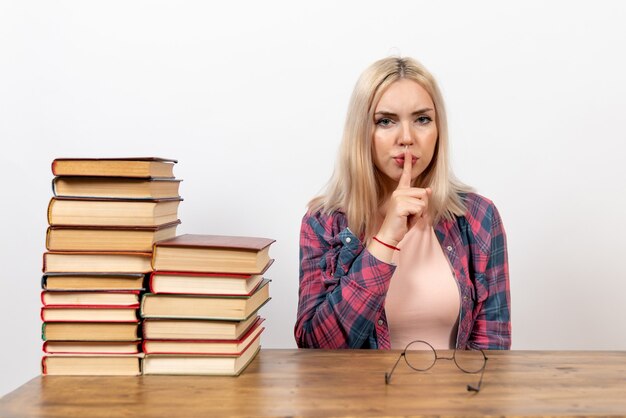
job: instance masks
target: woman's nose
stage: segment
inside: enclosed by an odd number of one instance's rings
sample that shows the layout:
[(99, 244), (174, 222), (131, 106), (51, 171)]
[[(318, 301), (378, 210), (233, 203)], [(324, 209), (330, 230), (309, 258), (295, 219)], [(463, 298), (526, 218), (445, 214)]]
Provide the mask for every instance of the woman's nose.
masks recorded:
[(414, 142), (414, 133), (413, 133), (411, 128), (408, 124), (404, 123), (401, 125), (400, 140), (401, 145), (412, 145)]

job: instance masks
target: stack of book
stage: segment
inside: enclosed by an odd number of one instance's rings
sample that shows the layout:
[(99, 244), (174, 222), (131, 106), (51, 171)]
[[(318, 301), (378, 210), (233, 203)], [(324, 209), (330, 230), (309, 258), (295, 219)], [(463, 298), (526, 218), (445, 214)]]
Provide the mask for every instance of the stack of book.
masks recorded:
[(42, 337), (44, 341), (42, 365), (43, 374), (82, 375), (136, 375), (141, 373), (140, 367), (141, 347), (138, 307), (147, 276), (151, 271), (152, 250), (155, 241), (175, 237), (178, 224), (178, 207), (181, 200), (178, 192), (180, 181), (174, 178), (173, 167), (177, 161), (157, 158), (121, 158), (117, 159), (55, 159), (52, 164), (54, 196), (49, 203), (46, 248), (43, 258), (42, 297)]
[(273, 262), (269, 255), (269, 247), (275, 240), (264, 238), (188, 234), (155, 243), (153, 255), (153, 270), (149, 283), (149, 293), (143, 295), (141, 303), (141, 315), (143, 319), (143, 374), (185, 374), (239, 375), (254, 358), (260, 349), (260, 336), (264, 329), (258, 311), (269, 299), (269, 280), (262, 277)]

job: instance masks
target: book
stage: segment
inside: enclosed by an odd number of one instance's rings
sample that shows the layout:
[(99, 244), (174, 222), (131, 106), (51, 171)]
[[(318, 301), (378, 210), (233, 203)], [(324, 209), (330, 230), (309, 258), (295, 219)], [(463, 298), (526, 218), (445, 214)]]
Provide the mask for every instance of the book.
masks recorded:
[(85, 273), (98, 272), (121, 273), (146, 273), (151, 271), (150, 263), (152, 254), (140, 252), (53, 252), (46, 252), (43, 256), (43, 273), (56, 272), (81, 272)]
[(260, 349), (260, 339), (257, 337), (241, 355), (162, 355), (156, 354), (146, 355), (143, 360), (143, 371), (144, 375), (160, 374), (167, 375), (225, 375), (236, 376), (242, 373), (243, 371), (255, 357)]
[(261, 274), (267, 267), (270, 262), (269, 247), (276, 240), (264, 238), (231, 236), (184, 234), (168, 240), (157, 242), (154, 247), (153, 256), (153, 270), (164, 271), (220, 272), (225, 273), (252, 274)]
[(45, 323), (42, 324), (42, 340), (47, 341), (131, 341), (139, 339), (138, 334), (139, 323), (106, 323), (64, 322), (55, 322)]
[(136, 158), (57, 158), (52, 163), (52, 173), (56, 176), (99, 176), (130, 177), (147, 178), (152, 177), (173, 178), (173, 166), (178, 160), (153, 157), (138, 157)]
[(54, 306), (77, 307), (82, 305), (89, 306), (116, 306), (139, 307), (139, 291), (83, 291), (72, 291), (68, 292), (62, 291), (44, 291), (40, 294), (43, 306)]
[(154, 271), (150, 274), (149, 285), (150, 293), (191, 294), (236, 295), (251, 295), (264, 278), (261, 274), (257, 275), (238, 274), (228, 273), (204, 273), (182, 272)]
[(47, 273), (42, 276), (41, 285), (42, 289), (47, 290), (75, 291), (76, 290), (91, 290), (95, 291), (100, 290), (144, 290), (144, 284), (145, 274), (141, 273), (128, 273), (124, 274), (116, 273), (81, 273), (63, 272), (61, 273)]
[(251, 315), (248, 319), (241, 321), (205, 320), (193, 319), (189, 320), (183, 319), (171, 319), (151, 318), (143, 320), (143, 339), (179, 339), (190, 340), (194, 339), (205, 340), (215, 339), (228, 340), (234, 340), (238, 339), (253, 326), (257, 323), (260, 323), (265, 320), (257, 315)]
[(99, 227), (103, 226), (124, 227), (156, 227), (178, 221), (178, 209), (182, 198), (169, 199), (135, 200), (122, 199), (116, 200), (97, 199), (87, 198), (82, 199), (62, 198), (51, 198), (48, 207), (48, 223), (52, 226), (82, 226)]
[(51, 226), (47, 229), (46, 238), (46, 248), (51, 251), (130, 251), (151, 252), (155, 242), (174, 237), (181, 220), (157, 226), (149, 227), (78, 226)]
[(142, 347), (142, 351), (146, 354), (188, 354), (229, 355), (238, 356), (242, 354), (253, 341), (258, 338), (265, 328), (261, 327), (257, 324), (238, 340), (143, 340)]
[(163, 318), (210, 319), (233, 320), (245, 320), (262, 306), (269, 301), (269, 280), (264, 279), (255, 292), (249, 296), (201, 295), (203, 296), (187, 295), (155, 294), (143, 294), (141, 302), (141, 318), (152, 318), (156, 317)]
[(45, 322), (135, 322), (139, 322), (138, 313), (136, 308), (132, 308), (119, 306), (113, 307), (91, 306), (79, 307), (67, 307), (47, 306), (41, 308), (41, 319)]
[(141, 374), (140, 358), (140, 354), (126, 355), (75, 355), (53, 354), (42, 357), (42, 375), (88, 375), (111, 376), (135, 376)]
[(140, 352), (140, 341), (120, 341), (122, 342), (115, 341), (111, 342), (107, 341), (102, 342), (96, 341), (45, 341), (43, 344), (43, 352), (54, 354), (135, 354)]
[(81, 176), (67, 177), (55, 177), (52, 181), (52, 188), (54, 196), (63, 197), (119, 198), (140, 199), (179, 198), (179, 193), (180, 179), (169, 179), (157, 178), (141, 179), (122, 177), (79, 177)]

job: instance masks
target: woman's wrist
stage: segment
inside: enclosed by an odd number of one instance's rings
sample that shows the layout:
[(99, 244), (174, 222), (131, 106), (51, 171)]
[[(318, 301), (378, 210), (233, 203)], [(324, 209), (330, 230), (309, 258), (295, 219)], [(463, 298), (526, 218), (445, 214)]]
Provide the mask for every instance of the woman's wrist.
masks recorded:
[(387, 245), (383, 244), (379, 241), (372, 238), (367, 246), (368, 252), (374, 257), (380, 261), (388, 264), (392, 264), (393, 257), (396, 250)]
[(400, 251), (400, 247), (399, 249), (395, 244), (397, 243), (391, 244), (386, 242), (380, 239), (376, 236), (373, 236), (372, 239), (380, 244), (381, 244), (386, 247), (395, 251)]

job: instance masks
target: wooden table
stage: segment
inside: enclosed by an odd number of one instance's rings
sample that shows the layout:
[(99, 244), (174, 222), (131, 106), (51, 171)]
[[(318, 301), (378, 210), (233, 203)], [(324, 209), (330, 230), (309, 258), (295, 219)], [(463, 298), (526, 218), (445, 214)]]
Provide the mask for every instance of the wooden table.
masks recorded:
[(338, 351), (312, 350), (282, 350), (264, 349), (240, 377), (190, 376), (90, 377), (37, 376), (0, 400), (0, 417), (197, 417), (232, 416), (337, 416), (464, 415), (535, 416), (626, 415), (626, 352), (593, 351), (487, 351), (489, 359), (480, 393), (467, 392), (466, 385), (477, 381), (477, 376), (461, 373), (451, 361), (440, 361), (428, 372), (414, 372), (401, 360), (389, 386), (385, 386), (384, 373), (393, 366), (399, 351), (348, 350)]

